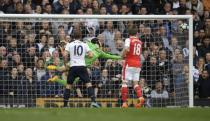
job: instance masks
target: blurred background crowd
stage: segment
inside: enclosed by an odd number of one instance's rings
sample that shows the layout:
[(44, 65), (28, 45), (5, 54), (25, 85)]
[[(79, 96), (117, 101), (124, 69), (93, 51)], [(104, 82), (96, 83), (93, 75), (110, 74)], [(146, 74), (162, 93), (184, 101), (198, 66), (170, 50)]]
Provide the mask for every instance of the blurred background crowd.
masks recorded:
[[(44, 97), (48, 96), (51, 97), (62, 96), (63, 92), (63, 87), (56, 83), (49, 83), (46, 81), (56, 73), (62, 75), (62, 72), (53, 72), (46, 69), (46, 65), (63, 65), (62, 54), (63, 45), (62, 42), (70, 42), (73, 38), (73, 34), (74, 30), (79, 29), (83, 32), (83, 41), (87, 41), (97, 37), (102, 44), (102, 50), (109, 53), (120, 55), (123, 49), (125, 38), (129, 37), (126, 28), (138, 27), (138, 35), (144, 44), (141, 59), (142, 66), (140, 83), (144, 90), (146, 97), (159, 98), (179, 97), (186, 96), (188, 88), (189, 62), (189, 52), (188, 29), (185, 30), (179, 26), (188, 21), (179, 19), (175, 20), (154, 20), (150, 21), (144, 20), (128, 21), (119, 21), (115, 20), (109, 21), (101, 21), (97, 19), (87, 19), (82, 22), (71, 21), (69, 22), (62, 22), (44, 21), (40, 22), (8, 21), (0, 21), (0, 96), (5, 97), (15, 96)], [(210, 80), (209, 76), (210, 72), (210, 0), (0, 0), (0, 14), (52, 14), (105, 15), (193, 15), (193, 58), (193, 62), (194, 68), (193, 72), (194, 82), (194, 93), (195, 97), (204, 98), (210, 97)], [(99, 59), (93, 63), (89, 71), (90, 75), (94, 84), (96, 91), (98, 97), (119, 97), (121, 71), (122, 67), (122, 60)], [(76, 91), (74, 97), (84, 97), (85, 91), (80, 93)], [(84, 88), (81, 86), (75, 86), (79, 89)]]

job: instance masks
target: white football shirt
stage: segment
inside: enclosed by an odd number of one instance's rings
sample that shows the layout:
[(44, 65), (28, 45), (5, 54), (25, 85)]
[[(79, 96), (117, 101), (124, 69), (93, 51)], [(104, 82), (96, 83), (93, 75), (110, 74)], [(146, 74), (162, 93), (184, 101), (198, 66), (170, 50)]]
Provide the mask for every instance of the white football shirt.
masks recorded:
[(76, 40), (72, 42), (67, 44), (65, 48), (65, 50), (69, 52), (70, 54), (70, 64), (71, 68), (73, 66), (86, 66), (85, 61), (85, 56), (88, 51), (90, 51), (90, 49), (87, 44), (81, 41), (77, 40)]

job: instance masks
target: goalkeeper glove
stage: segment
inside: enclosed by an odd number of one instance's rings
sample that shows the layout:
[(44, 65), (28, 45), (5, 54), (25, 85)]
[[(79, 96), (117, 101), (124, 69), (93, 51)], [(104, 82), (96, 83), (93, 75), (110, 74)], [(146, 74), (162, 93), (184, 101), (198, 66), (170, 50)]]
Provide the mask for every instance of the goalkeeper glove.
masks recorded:
[(47, 69), (50, 70), (56, 70), (57, 68), (57, 66), (51, 65), (47, 66)]

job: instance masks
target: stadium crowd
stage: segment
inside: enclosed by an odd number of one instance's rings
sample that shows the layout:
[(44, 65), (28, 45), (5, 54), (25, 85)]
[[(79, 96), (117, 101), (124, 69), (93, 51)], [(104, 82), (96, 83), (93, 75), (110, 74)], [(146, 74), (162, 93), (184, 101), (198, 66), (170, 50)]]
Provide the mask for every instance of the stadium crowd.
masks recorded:
[[(74, 29), (81, 29), (83, 32), (83, 40), (88, 41), (97, 37), (102, 44), (103, 51), (118, 55), (121, 55), (124, 45), (124, 41), (128, 36), (126, 28), (131, 28), (137, 25), (139, 30), (138, 35), (144, 44), (141, 59), (142, 63), (141, 78), (141, 83), (145, 92), (145, 96), (156, 98), (161, 98), (178, 97), (188, 94), (183, 94), (183, 88), (187, 91), (188, 77), (189, 72), (188, 67), (189, 64), (188, 33), (179, 26), (186, 21), (183, 20), (172, 21), (168, 20), (156, 20), (152, 22), (144, 21), (99, 21), (96, 19), (87, 19), (82, 24), (75, 22), (52, 22), (48, 21), (38, 22), (19, 22), (0, 21), (0, 97), (4, 96), (8, 97), (21, 95), (22, 96), (26, 95), (29, 97), (51, 97), (62, 96), (63, 92), (63, 87), (56, 83), (48, 83), (48, 79), (53, 77), (55, 73), (62, 75), (63, 72), (52, 71), (45, 69), (49, 65), (63, 66), (63, 46), (62, 42), (70, 42), (73, 38), (73, 33)], [(0, 10), (1, 14), (67, 14), (106, 15), (147, 15), (151, 14), (166, 15), (193, 15), (193, 45), (194, 85), (194, 96), (201, 98), (205, 98), (210, 97), (210, 5), (209, 0), (0, 0)], [(89, 71), (91, 77), (94, 82), (98, 97), (119, 97), (119, 92), (121, 81), (122, 60), (100, 59), (94, 62)], [(80, 93), (80, 85), (75, 96), (82, 97), (85, 92)], [(147, 95), (151, 90), (151, 95)], [(147, 87), (150, 91), (145, 89)]]

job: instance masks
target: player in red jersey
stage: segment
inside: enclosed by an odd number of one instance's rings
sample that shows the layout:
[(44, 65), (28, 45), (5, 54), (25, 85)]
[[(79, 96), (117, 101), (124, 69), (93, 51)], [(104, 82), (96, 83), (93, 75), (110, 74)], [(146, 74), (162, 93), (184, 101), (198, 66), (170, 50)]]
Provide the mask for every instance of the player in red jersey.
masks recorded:
[(128, 30), (129, 34), (130, 37), (125, 40), (125, 47), (122, 55), (125, 61), (122, 72), (122, 83), (121, 94), (123, 103), (122, 107), (125, 108), (129, 107), (128, 106), (127, 102), (128, 90), (128, 84), (130, 84), (132, 82), (134, 90), (135, 90), (138, 100), (137, 104), (134, 106), (138, 108), (142, 106), (144, 102), (144, 98), (142, 96), (142, 90), (139, 84), (138, 84), (141, 67), (141, 58), (142, 47), (142, 43), (136, 35), (137, 33), (137, 29), (135, 28)]

